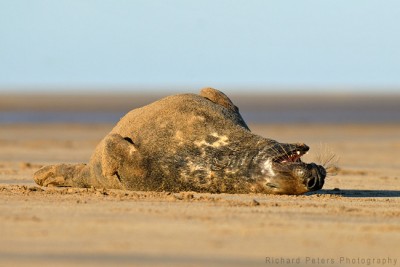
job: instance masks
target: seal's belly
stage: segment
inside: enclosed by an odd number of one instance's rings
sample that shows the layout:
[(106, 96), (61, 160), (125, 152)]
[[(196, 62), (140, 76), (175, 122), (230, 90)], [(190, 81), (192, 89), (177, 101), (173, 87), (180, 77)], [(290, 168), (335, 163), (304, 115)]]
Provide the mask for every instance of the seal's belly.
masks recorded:
[(164, 140), (169, 146), (159, 146), (157, 153), (152, 149), (152, 154), (148, 154), (150, 167), (149, 172), (146, 179), (151, 179), (159, 182), (159, 186), (165, 189), (176, 191), (182, 190), (203, 191), (210, 191), (210, 188), (214, 188), (213, 192), (226, 192), (228, 187), (235, 187), (235, 191), (241, 186), (246, 183), (254, 182), (258, 173), (251, 165), (254, 157), (259, 151), (253, 147), (253, 142), (236, 141), (235, 136), (219, 134), (216, 131), (209, 134), (201, 136), (197, 135), (196, 138), (187, 138), (183, 141), (178, 138), (174, 138), (171, 140)]

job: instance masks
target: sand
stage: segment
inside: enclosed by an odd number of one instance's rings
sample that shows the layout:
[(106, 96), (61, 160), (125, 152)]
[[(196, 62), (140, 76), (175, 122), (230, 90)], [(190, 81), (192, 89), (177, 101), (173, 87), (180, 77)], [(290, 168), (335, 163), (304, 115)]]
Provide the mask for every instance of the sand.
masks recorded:
[(21, 124), (17, 125), (0, 125), (0, 266), (396, 266), (400, 265), (399, 245), (400, 241), (400, 158), (398, 154), (400, 147), (400, 125), (380, 124), (347, 125), (343, 124), (323, 125), (319, 124), (261, 125), (250, 125), (254, 132), (284, 142), (304, 142), (311, 147), (309, 160), (319, 154), (327, 155), (324, 147), (328, 147), (340, 157), (338, 174), (328, 178), (323, 190), (301, 196), (279, 196), (252, 194), (245, 195), (153, 192), (138, 192), (100, 189), (44, 188), (36, 186), (31, 176), (41, 165), (62, 162), (86, 162), (98, 141), (111, 129), (112, 125)]

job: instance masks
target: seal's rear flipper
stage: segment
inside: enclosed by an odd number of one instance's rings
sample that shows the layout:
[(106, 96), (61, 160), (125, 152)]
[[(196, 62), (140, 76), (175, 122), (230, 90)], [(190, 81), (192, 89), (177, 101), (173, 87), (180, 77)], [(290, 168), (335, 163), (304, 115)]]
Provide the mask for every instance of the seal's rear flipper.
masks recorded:
[(37, 171), (34, 175), (34, 181), (39, 185), (43, 186), (72, 187), (87, 187), (87, 185), (82, 178), (87, 170), (87, 164), (58, 164), (56, 165), (51, 165), (43, 167)]

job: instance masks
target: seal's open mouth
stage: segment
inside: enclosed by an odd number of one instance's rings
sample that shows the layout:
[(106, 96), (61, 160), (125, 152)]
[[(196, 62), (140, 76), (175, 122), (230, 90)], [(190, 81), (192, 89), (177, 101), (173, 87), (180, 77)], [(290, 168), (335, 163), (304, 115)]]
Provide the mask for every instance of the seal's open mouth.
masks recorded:
[(298, 162), (302, 162), (301, 159), (301, 158), (309, 149), (309, 147), (304, 145), (303, 146), (297, 147), (294, 148), (288, 151), (285, 151), (283, 155), (280, 155), (274, 158), (273, 161), (277, 163), (281, 163)]
[(270, 149), (274, 156), (266, 162), (265, 167), (272, 175), (267, 180), (266, 186), (276, 193), (285, 194), (299, 194), (311, 191), (315, 191), (321, 189), (323, 186), (326, 175), (326, 171), (323, 166), (318, 165), (314, 163), (307, 163), (302, 161), (301, 157), (309, 151), (309, 147), (307, 145), (300, 143), (292, 144), (276, 142)]

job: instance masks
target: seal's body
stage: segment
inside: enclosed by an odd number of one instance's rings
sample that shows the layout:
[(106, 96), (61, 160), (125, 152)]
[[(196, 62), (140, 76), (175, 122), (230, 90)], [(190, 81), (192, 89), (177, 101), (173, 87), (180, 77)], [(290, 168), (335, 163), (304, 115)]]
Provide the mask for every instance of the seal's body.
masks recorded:
[(303, 144), (285, 144), (253, 134), (242, 118), (237, 108), (223, 93), (211, 88), (202, 89), (201, 95), (187, 94), (171, 96), (130, 112), (123, 117), (109, 134), (100, 142), (92, 156), (89, 164), (61, 164), (44, 167), (35, 173), (34, 179), (39, 185), (48, 186), (98, 187), (137, 190), (168, 191), (192, 191), (217, 193), (221, 192), (238, 193), (259, 192), (281, 194), (298, 194), (322, 188), (326, 174), (325, 169), (313, 163), (309, 164), (301, 162), (300, 158), (309, 148)]

